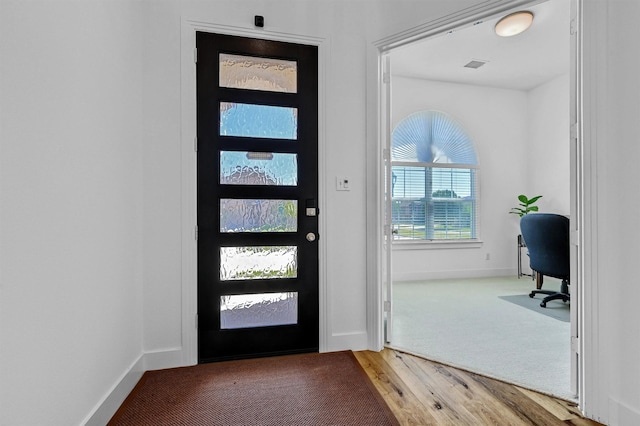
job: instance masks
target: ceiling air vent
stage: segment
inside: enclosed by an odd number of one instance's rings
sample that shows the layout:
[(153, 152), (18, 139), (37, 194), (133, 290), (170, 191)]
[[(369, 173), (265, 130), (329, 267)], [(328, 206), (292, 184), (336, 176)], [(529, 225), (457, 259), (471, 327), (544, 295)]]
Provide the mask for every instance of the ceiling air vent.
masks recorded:
[(475, 69), (479, 68), (485, 64), (487, 63), (487, 61), (477, 60), (472, 60), (463, 67)]

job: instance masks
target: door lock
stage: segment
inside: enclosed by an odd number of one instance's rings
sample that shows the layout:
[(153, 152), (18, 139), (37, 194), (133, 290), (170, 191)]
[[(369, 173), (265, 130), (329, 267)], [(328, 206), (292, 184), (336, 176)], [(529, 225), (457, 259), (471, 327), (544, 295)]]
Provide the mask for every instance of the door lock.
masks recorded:
[(307, 232), (306, 239), (310, 242), (312, 242), (316, 240), (316, 237), (315, 233), (311, 232), (309, 232), (308, 234)]
[(317, 216), (319, 212), (319, 210), (317, 207), (316, 200), (314, 199), (308, 199), (305, 201), (306, 215), (306, 216), (311, 217)]

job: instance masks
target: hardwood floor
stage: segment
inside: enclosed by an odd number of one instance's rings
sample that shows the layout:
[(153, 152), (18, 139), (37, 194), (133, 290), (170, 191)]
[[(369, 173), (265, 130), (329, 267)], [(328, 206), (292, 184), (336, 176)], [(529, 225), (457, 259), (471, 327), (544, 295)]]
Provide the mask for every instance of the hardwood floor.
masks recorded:
[(582, 417), (575, 403), (551, 397), (483, 376), (450, 367), (394, 350), (385, 349), (380, 352), (363, 351), (355, 352), (356, 357), (367, 373), (402, 425), (568, 425), (600, 425), (600, 423)]

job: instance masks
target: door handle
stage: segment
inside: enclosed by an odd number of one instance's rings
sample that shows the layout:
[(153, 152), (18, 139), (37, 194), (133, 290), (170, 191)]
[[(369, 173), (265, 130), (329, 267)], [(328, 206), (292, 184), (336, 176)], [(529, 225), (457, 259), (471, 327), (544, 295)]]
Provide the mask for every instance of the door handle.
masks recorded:
[(306, 237), (307, 241), (312, 242), (316, 240), (317, 238), (315, 233), (311, 232), (310, 232), (306, 234)]

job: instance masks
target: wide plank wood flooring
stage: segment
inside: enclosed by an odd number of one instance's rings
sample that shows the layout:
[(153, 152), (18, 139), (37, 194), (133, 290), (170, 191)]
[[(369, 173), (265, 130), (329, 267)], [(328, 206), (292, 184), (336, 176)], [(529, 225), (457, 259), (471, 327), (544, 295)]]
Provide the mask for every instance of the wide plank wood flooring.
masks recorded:
[(582, 417), (574, 402), (558, 399), (480, 375), (457, 369), (391, 349), (385, 348), (382, 352), (363, 351), (355, 352), (355, 356), (402, 425), (554, 425), (600, 425), (600, 423)]

